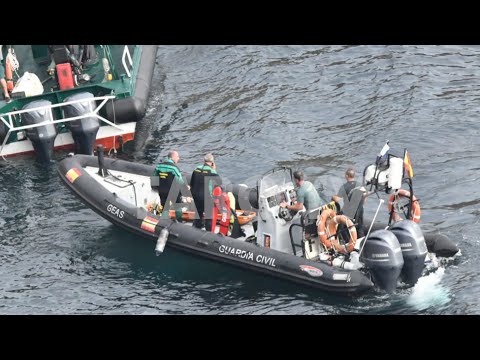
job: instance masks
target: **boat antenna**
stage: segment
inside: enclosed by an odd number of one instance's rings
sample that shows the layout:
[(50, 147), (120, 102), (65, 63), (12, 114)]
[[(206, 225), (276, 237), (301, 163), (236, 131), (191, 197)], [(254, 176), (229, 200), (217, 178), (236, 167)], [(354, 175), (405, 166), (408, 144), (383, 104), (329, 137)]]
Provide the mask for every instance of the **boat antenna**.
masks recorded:
[(379, 204), (376, 211), (367, 233), (367, 235), (366, 235), (361, 248), (359, 252), (359, 258), (363, 250), (365, 244), (370, 234), (372, 228), (377, 216), (381, 206), (384, 202), (384, 200), (383, 199), (379, 199)]

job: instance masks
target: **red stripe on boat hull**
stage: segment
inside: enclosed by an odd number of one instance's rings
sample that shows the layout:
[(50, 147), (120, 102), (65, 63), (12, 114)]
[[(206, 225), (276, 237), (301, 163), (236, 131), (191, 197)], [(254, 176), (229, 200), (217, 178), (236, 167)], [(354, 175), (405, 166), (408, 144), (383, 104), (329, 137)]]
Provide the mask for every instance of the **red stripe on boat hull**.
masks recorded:
[[(123, 142), (124, 144), (134, 139), (134, 133), (127, 133), (115, 136), (115, 141), (112, 136), (106, 137), (101, 139), (97, 139), (95, 143), (95, 148), (99, 145), (103, 145), (106, 152), (114, 148), (114, 142), (116, 150), (120, 149), (121, 145), (119, 140), (120, 136), (123, 138)], [(63, 150), (74, 150), (74, 143), (70, 143), (72, 144), (67, 144), (54, 147), (54, 151)], [(28, 151), (19, 152), (12, 154), (4, 155), (5, 158), (8, 158), (20, 155), (25, 155), (34, 154), (33, 149)]]

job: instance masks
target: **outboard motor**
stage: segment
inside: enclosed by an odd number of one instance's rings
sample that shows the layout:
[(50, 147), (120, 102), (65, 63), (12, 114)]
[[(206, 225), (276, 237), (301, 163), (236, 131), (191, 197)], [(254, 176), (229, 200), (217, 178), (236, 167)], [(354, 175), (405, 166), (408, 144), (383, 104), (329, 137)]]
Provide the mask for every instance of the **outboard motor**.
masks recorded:
[[(26, 135), (31, 141), (38, 159), (42, 161), (47, 161), (51, 160), (53, 153), (54, 143), (57, 133), (54, 123), (47, 124), (49, 121), (53, 121), (52, 116), (51, 108), (45, 108), (43, 109), (35, 110), (22, 114), (22, 121), (23, 125), (31, 125), (46, 122), (46, 125), (38, 127), (26, 129)], [(29, 103), (22, 108), (25, 110), (45, 106), (51, 106), (51, 102), (47, 100), (37, 100)]]
[(370, 270), (373, 278), (373, 282), (380, 288), (388, 292), (393, 292), (396, 288), (399, 277), (401, 273), (404, 262), (400, 245), (396, 237), (392, 232), (385, 230), (378, 230), (371, 233), (366, 242), (361, 255), (360, 261), (364, 263)]
[[(67, 126), (71, 132), (75, 143), (75, 153), (80, 154), (93, 155), (93, 148), (98, 130), (100, 126), (99, 119), (93, 116), (84, 118), (68, 122), (67, 121)], [(72, 95), (64, 100), (67, 101), (71, 101), (85, 99), (85, 101), (80, 102), (64, 106), (65, 117), (71, 117), (80, 116), (93, 111), (96, 107), (96, 103), (93, 99), (93, 94), (87, 92), (83, 92)]]
[(400, 277), (402, 281), (408, 284), (414, 285), (420, 277), (424, 268), (424, 263), (427, 253), (427, 248), (424, 236), (420, 227), (418, 224), (410, 220), (403, 220), (393, 224), (389, 230), (394, 233), (398, 240), (403, 253), (404, 265)]

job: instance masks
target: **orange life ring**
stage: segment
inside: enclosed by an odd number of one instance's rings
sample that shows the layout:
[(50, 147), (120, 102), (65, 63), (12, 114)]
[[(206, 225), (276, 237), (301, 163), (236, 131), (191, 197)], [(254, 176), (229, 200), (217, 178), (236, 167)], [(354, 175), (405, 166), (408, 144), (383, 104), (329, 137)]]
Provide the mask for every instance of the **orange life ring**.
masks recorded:
[[(345, 254), (350, 252), (354, 249), (357, 238), (357, 234), (356, 229), (351, 219), (344, 215), (336, 215), (335, 211), (331, 209), (322, 210), (318, 226), (318, 232), (321, 243), (328, 249), (333, 248), (337, 251)], [(338, 224), (343, 224), (347, 226), (350, 232), (350, 241), (345, 245), (341, 245), (336, 236)]]
[[(403, 198), (410, 198), (410, 192), (404, 189), (400, 189), (395, 192), (390, 196), (388, 204), (388, 209), (389, 213), (392, 212), (392, 219), (397, 222), (403, 219), (395, 212), (395, 208), (393, 205), (396, 201), (396, 197)], [(421, 211), (419, 202), (413, 194), (412, 201), (412, 211), (411, 211), (413, 218), (412, 220), (417, 223), (420, 221)]]

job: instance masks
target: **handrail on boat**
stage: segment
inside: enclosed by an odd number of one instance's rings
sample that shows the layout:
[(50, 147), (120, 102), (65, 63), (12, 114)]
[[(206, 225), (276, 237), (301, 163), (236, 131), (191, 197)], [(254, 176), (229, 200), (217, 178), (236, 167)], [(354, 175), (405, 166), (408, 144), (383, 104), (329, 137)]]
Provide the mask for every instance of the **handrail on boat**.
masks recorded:
[[(0, 156), (3, 157), (3, 149), (11, 134), (13, 132), (52, 124), (68, 122), (93, 116), (119, 130), (122, 131), (121, 127), (99, 115), (98, 114), (99, 110), (105, 105), (107, 101), (115, 99), (115, 95), (107, 95), (84, 99), (79, 99), (51, 105), (41, 106), (29, 109), (12, 111), (7, 113), (0, 114), (0, 119), (5, 125), (9, 129), (0, 148)], [(52, 112), (52, 108), (59, 107), (88, 101), (93, 100), (103, 100), (96, 108), (89, 112), (82, 115), (55, 120), (46, 120), (40, 123), (28, 125), (16, 126), (13, 123), (13, 116), (25, 113), (46, 109), (50, 112), (50, 119), (53, 119)], [(4, 118), (8, 116), (8, 121)]]
[(131, 57), (130, 52), (128, 48), (128, 45), (125, 45), (124, 48), (122, 56), (122, 63), (126, 72), (128, 77), (130, 78), (131, 77), (131, 73), (126, 63), (126, 58), (128, 58), (130, 64), (130, 68), (133, 67), (133, 62)]

